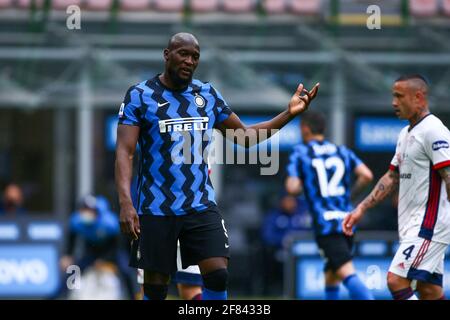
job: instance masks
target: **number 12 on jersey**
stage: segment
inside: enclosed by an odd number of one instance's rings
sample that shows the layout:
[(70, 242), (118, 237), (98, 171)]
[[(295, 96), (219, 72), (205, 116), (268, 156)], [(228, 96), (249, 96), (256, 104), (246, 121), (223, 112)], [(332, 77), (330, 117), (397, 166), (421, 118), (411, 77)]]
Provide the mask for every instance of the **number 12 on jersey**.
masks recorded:
[[(316, 158), (312, 160), (312, 165), (316, 170), (319, 182), (320, 190), (322, 197), (327, 198), (325, 197), (342, 196), (345, 192), (345, 188), (341, 184), (342, 179), (345, 173), (345, 167), (344, 163), (342, 159), (338, 157), (330, 157), (326, 159)], [(329, 181), (327, 175), (327, 170), (331, 169), (334, 168), (334, 172)]]

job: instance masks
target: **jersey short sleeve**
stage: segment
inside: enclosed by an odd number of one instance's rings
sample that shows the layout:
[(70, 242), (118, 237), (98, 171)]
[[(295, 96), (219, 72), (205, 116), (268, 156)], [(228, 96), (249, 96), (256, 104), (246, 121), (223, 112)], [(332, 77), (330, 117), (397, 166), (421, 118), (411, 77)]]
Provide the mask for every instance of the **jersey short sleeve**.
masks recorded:
[(299, 165), (301, 161), (301, 157), (302, 155), (301, 150), (299, 147), (295, 147), (292, 152), (289, 158), (289, 162), (287, 166), (287, 173), (289, 177), (295, 177), (302, 178), (301, 173), (299, 169)]
[(424, 139), (424, 143), (425, 151), (427, 155), (430, 159), (433, 165), (433, 169), (437, 170), (445, 167), (450, 166), (450, 131), (443, 125), (438, 126), (434, 126), (428, 129), (425, 135)]
[(398, 166), (399, 166), (397, 157), (397, 153), (395, 153), (391, 161), (389, 166), (389, 170), (394, 171), (398, 171)]
[(395, 153), (391, 161), (389, 166), (389, 170), (394, 171), (398, 171), (399, 164), (398, 157), (397, 155), (400, 153), (399, 146), (400, 146), (400, 142), (402, 139), (402, 137), (406, 129), (407, 128), (403, 128), (398, 137), (396, 146)]
[(211, 85), (211, 91), (214, 96), (216, 99), (216, 105), (218, 109), (218, 114), (216, 119), (216, 123), (220, 123), (226, 120), (232, 113), (232, 111), (222, 96), (219, 91), (218, 91), (213, 87)]
[(141, 124), (141, 106), (140, 93), (136, 87), (132, 85), (128, 90), (122, 103), (120, 107), (118, 115), (119, 119), (119, 124), (138, 126), (142, 125)]

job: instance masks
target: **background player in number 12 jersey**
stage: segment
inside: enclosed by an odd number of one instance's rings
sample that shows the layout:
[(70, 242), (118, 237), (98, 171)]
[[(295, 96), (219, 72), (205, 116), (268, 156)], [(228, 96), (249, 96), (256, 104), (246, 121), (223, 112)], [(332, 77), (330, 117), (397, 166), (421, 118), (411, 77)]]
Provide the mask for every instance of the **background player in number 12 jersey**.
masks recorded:
[[(339, 286), (342, 281), (349, 292), (351, 299), (360, 300), (372, 300), (373, 296), (356, 274), (352, 261), (353, 237), (344, 235), (341, 224), (346, 214), (352, 210), (351, 193), (355, 194), (361, 191), (373, 178), (371, 170), (350, 150), (344, 146), (338, 146), (326, 140), (324, 135), (326, 126), (324, 116), (317, 112), (309, 111), (301, 116), (301, 132), (304, 143), (296, 146), (291, 154), (286, 183), (286, 188), (289, 193), (295, 195), (303, 192), (308, 203), (310, 212), (313, 216), (313, 222), (316, 240), (321, 255), (325, 261), (325, 299), (330, 300), (339, 300)], [(353, 172), (357, 178), (352, 191), (351, 188), (351, 180)]]

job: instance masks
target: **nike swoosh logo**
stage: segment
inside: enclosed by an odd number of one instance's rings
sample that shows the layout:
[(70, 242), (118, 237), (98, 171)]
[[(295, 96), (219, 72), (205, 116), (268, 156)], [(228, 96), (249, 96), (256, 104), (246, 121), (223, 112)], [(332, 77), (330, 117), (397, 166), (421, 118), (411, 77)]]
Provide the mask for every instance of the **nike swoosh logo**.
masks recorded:
[(166, 105), (170, 103), (169, 102), (161, 103), (158, 102), (158, 107), (161, 107)]

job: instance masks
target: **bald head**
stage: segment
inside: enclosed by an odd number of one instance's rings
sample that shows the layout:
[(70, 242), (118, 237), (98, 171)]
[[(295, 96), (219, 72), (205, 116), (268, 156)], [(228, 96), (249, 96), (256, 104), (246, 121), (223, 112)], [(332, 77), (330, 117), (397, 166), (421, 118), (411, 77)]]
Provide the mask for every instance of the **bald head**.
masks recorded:
[(200, 57), (200, 50), (198, 40), (191, 33), (177, 33), (171, 37), (168, 43), (168, 47), (164, 49), (165, 69), (164, 73), (159, 77), (163, 84), (172, 89), (181, 89), (187, 87), (192, 80), (193, 75), (199, 63)]
[(199, 44), (198, 41), (195, 36), (190, 33), (178, 33), (174, 35), (170, 38), (167, 47), (170, 51), (171, 50), (180, 46), (187, 45), (192, 45), (198, 48), (199, 48)]

